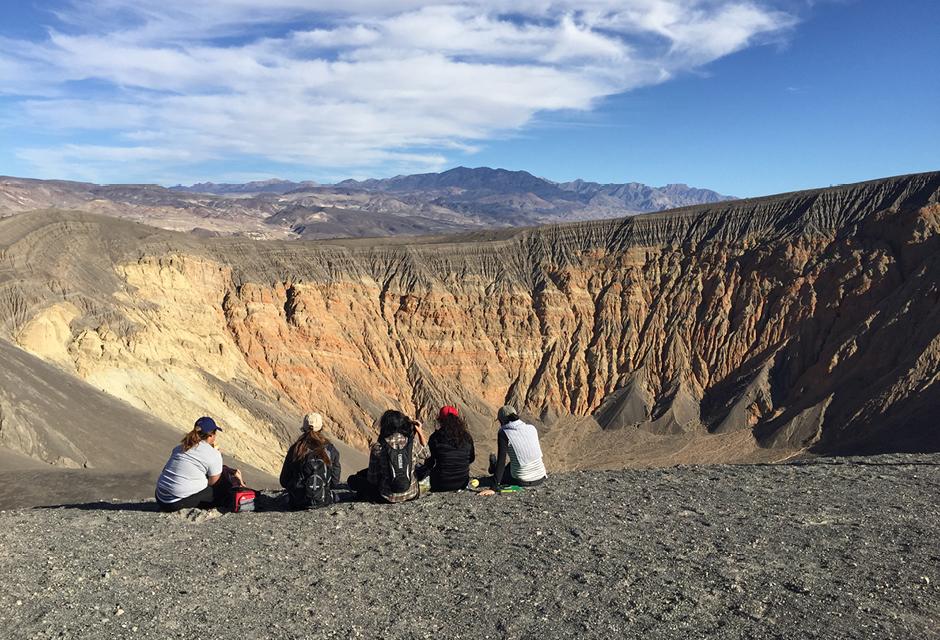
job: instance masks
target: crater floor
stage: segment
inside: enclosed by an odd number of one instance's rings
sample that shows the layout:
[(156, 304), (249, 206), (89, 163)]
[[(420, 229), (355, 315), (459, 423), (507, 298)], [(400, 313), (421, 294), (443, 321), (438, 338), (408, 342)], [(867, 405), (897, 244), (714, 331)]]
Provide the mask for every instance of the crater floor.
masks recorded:
[(154, 513), (152, 503), (111, 503), (0, 512), (0, 637), (17, 637), (433, 638), (630, 637), (655, 638), (940, 638), (940, 505), (940, 455), (824, 459), (780, 465), (724, 465), (559, 474), (542, 488), (487, 498), (468, 493), (426, 496), (417, 502), (393, 506), (347, 503), (312, 512), (229, 514), (198, 512), (170, 515)]

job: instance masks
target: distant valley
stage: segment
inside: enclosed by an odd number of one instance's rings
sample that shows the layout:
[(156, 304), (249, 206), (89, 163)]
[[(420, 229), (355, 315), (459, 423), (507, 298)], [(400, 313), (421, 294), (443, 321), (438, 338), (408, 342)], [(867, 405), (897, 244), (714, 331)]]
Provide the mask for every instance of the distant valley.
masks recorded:
[(523, 171), (458, 167), (449, 171), (360, 181), (346, 180), (333, 185), (321, 185), (311, 181), (264, 180), (237, 184), (200, 183), (189, 186), (165, 187), (147, 184), (102, 185), (69, 181), (0, 177), (0, 218), (28, 211), (54, 208), (90, 212), (128, 219), (170, 230), (193, 232), (205, 236), (238, 236), (259, 239), (311, 239), (433, 235), (496, 228), (610, 218), (734, 199), (714, 191), (675, 184), (655, 188), (640, 183), (602, 184), (580, 180), (563, 183), (552, 182)]

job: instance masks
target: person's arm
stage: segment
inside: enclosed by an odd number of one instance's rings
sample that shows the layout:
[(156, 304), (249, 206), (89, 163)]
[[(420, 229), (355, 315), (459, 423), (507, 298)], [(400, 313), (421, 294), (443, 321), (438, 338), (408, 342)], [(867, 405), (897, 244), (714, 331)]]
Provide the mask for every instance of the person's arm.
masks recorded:
[(419, 442), (423, 446), (427, 446), (428, 440), (423, 430), (423, 424), (419, 421), (416, 420), (411, 423), (415, 426), (414, 427), (415, 434)]
[[(210, 451), (208, 459), (205, 464), (207, 469), (206, 473), (208, 485), (211, 486), (215, 485), (219, 480), (223, 471), (223, 466), (222, 455), (216, 449), (212, 448)], [(207, 460), (204, 456), (202, 459)]]
[(330, 487), (334, 489), (341, 483), (341, 464), (339, 451), (331, 444), (329, 447), (329, 452), (331, 459), (331, 472)]
[(500, 485), (502, 481), (504, 472), (508, 461), (508, 438), (501, 429), (498, 434), (498, 442), (497, 459), (493, 477), (494, 488)]
[(429, 463), (431, 459), (431, 452), (427, 444), (421, 444), (420, 446), (416, 445), (413, 452), (413, 463), (415, 471), (415, 476), (419, 482), (423, 480), (429, 476), (431, 471), (431, 466)]
[(423, 463), (418, 467), (416, 472), (419, 479), (420, 480), (428, 476), (436, 464), (435, 450), (437, 441), (433, 437), (429, 441), (427, 446), (428, 454)]
[(470, 452), (469, 459), (469, 463), (472, 464), (475, 460), (475, 448), (473, 440), (468, 433), (469, 440)]
[(375, 444), (370, 450), (370, 456), (367, 474), (367, 479), (368, 483), (374, 486), (378, 486), (381, 480), (380, 475), (380, 467), (379, 452), (381, 449), (381, 444)]
[(285, 457), (279, 477), (279, 483), (284, 489), (288, 489), (293, 484), (292, 481), (292, 452), (293, 446), (289, 448)]
[(431, 454), (429, 447), (425, 444), (421, 444), (415, 451), (415, 458), (414, 462), (416, 467), (419, 465), (425, 465), (430, 458)]

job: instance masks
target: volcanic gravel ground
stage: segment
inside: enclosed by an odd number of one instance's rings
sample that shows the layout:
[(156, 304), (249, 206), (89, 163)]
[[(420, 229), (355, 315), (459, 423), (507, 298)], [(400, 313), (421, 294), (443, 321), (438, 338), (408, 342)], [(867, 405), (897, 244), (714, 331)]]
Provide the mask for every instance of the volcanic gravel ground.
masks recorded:
[(404, 505), (342, 504), (312, 512), (229, 514), (196, 511), (172, 515), (155, 513), (152, 504), (0, 511), (0, 634), (4, 637), (276, 638), (329, 637), (451, 638), (612, 637), (665, 638), (940, 638), (940, 506), (940, 455), (827, 460), (776, 466), (710, 466), (561, 474), (541, 488), (487, 498), (470, 493), (434, 494)]

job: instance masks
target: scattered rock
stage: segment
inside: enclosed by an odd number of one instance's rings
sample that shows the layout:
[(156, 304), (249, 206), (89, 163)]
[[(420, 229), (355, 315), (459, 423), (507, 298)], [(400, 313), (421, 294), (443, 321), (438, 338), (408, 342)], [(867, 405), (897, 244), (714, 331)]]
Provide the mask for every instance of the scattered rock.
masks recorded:
[[(149, 511), (109, 509), (110, 522), (90, 508), (11, 510), (0, 515), (0, 619), (20, 637), (84, 637), (129, 634), (137, 638), (198, 637), (451, 638), (606, 637), (681, 638), (934, 638), (940, 597), (926, 570), (936, 563), (936, 541), (940, 535), (940, 455), (883, 457), (830, 464), (825, 458), (802, 466), (798, 476), (787, 466), (675, 468), (668, 490), (655, 488), (656, 470), (616, 471), (622, 482), (608, 483), (610, 473), (554, 474), (546, 485), (513, 495), (482, 498), (470, 493), (432, 494), (401, 506), (346, 503), (316, 511), (216, 515), (197, 522)], [(712, 526), (676, 514), (693, 503)], [(627, 505), (637, 517), (626, 521), (620, 505)], [(829, 518), (838, 526), (805, 526)], [(872, 477), (871, 464), (878, 464), (884, 478)], [(654, 505), (642, 506), (646, 493), (656, 498)], [(79, 579), (111, 573), (107, 581)]]

